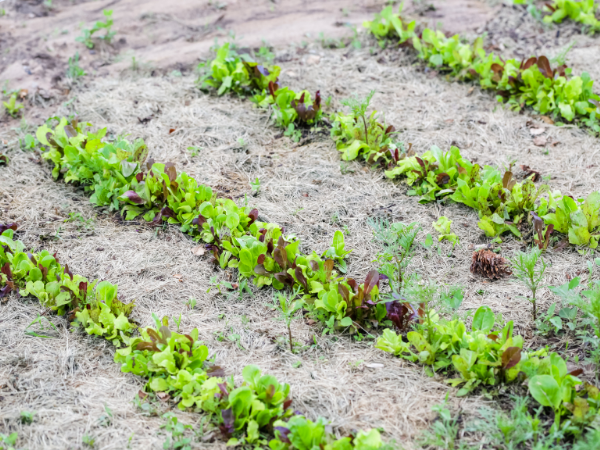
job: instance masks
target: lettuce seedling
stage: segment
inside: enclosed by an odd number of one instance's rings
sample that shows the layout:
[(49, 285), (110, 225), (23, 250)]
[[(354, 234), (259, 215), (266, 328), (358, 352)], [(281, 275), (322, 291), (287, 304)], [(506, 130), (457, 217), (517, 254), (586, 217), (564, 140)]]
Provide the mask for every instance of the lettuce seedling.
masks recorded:
[(443, 215), (437, 221), (432, 223), (432, 227), (441, 234), (438, 237), (438, 241), (449, 240), (453, 245), (453, 247), (458, 243), (459, 239), (457, 235), (451, 232), (450, 228), (452, 223), (453, 222)]
[(20, 110), (24, 108), (23, 104), (17, 102), (17, 93), (14, 93), (10, 95), (8, 102), (3, 102), (3, 105), (6, 111), (11, 117), (16, 118)]

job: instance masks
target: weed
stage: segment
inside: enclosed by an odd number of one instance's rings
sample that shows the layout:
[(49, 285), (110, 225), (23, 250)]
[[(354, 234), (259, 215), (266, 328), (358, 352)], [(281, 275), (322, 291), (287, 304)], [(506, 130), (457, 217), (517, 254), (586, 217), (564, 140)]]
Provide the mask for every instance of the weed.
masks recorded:
[(190, 146), (186, 149), (190, 152), (190, 156), (192, 157), (196, 157), (203, 148), (202, 147)]
[(93, 448), (95, 444), (95, 438), (88, 434), (84, 434), (82, 437), (82, 442), (83, 444), (89, 446), (87, 447)]
[(191, 450), (190, 444), (192, 440), (191, 438), (185, 436), (185, 431), (194, 429), (191, 425), (186, 425), (180, 422), (174, 414), (170, 412), (166, 412), (162, 417), (166, 422), (160, 427), (166, 431), (166, 439), (163, 445), (163, 449), (167, 450), (171, 449), (176, 450)]
[(287, 127), (287, 128), (284, 132), (284, 136), (288, 136), (294, 142), (299, 142), (302, 136), (302, 134), (300, 130), (296, 129), (294, 124), (290, 123)]
[(437, 417), (433, 422), (430, 428), (423, 433), (419, 440), (421, 445), (448, 450), (453, 450), (465, 447), (461, 446), (457, 446), (458, 433), (459, 429), (459, 417), (453, 418), (451, 413), (446, 404), (447, 403), (433, 406), (432, 410), (437, 413)]
[(402, 296), (402, 290), (406, 277), (405, 271), (410, 262), (413, 252), (412, 247), (417, 234), (420, 229), (419, 225), (415, 222), (407, 225), (399, 222), (390, 224), (387, 220), (369, 219), (368, 224), (373, 230), (375, 240), (383, 250), (377, 256), (376, 260), (379, 264), (379, 271), (388, 277), (393, 298)]
[(268, 43), (264, 40), (263, 40), (261, 46), (258, 51), (256, 55), (257, 56), (259, 60), (263, 61), (266, 63), (271, 64), (275, 58), (275, 54), (271, 51), (272, 47), (270, 47)]
[(76, 41), (83, 43), (87, 47), (91, 49), (94, 48), (94, 43), (92, 40), (93, 35), (100, 30), (105, 29), (106, 31), (105, 35), (99, 38), (109, 43), (110, 43), (112, 39), (116, 33), (112, 29), (113, 21), (112, 17), (113, 11), (111, 10), (103, 10), (103, 13), (106, 18), (104, 22), (100, 21), (96, 22), (91, 29), (82, 29), (83, 35), (76, 38)]
[(34, 136), (30, 134), (26, 134), (23, 139), (19, 139), (19, 145), (22, 150), (33, 150), (40, 144)]
[(287, 296), (286, 295), (278, 294), (279, 310), (280, 315), (278, 319), (284, 321), (287, 327), (289, 343), (291, 353), (294, 353), (293, 344), (293, 340), (291, 328), (291, 324), (297, 311), (303, 307), (303, 301), (299, 299), (296, 301), (296, 297), (300, 298), (301, 287), (296, 287), (291, 295)]
[(197, 300), (194, 298), (189, 298), (185, 303), (185, 304), (189, 310), (190, 310), (194, 309), (197, 303)]
[(253, 195), (256, 196), (259, 194), (260, 188), (261, 183), (258, 177), (256, 177), (255, 181), (251, 182), (253, 181), (250, 182), (251, 188), (253, 192)]
[[(544, 275), (547, 265), (541, 256), (542, 252), (539, 248), (534, 248), (528, 252), (524, 252), (518, 251), (514, 258), (511, 260), (514, 276), (531, 291), (531, 298), (525, 297), (532, 305), (532, 313), (533, 321), (537, 320), (536, 299), (536, 294)], [(538, 261), (541, 261), (541, 267), (538, 268)]]
[(148, 394), (144, 393), (144, 397), (141, 399), (138, 392), (132, 401), (137, 408), (142, 411), (142, 415), (147, 416), (158, 416), (159, 414), (160, 405), (156, 399), (155, 393), (150, 393)]
[(36, 413), (35, 411), (22, 411), (20, 414), (20, 420), (22, 424), (28, 424), (28, 425), (33, 423), (34, 417)]
[[(44, 331), (48, 330), (53, 329), (58, 332), (57, 328), (49, 319), (42, 315), (38, 313), (36, 318), (25, 328), (25, 334), (30, 336), (42, 338), (53, 338), (56, 336), (49, 336), (45, 334), (41, 334), (35, 331), (29, 330), (30, 327), (34, 324), (38, 324), (41, 330)], [(46, 321), (49, 326), (44, 327), (43, 320)]]
[(69, 212), (69, 217), (63, 221), (66, 223), (70, 223), (75, 222), (78, 229), (88, 231), (93, 231), (95, 228), (95, 222), (94, 218), (85, 219), (81, 213), (75, 212)]
[(99, 417), (98, 421), (100, 426), (107, 427), (111, 425), (113, 421), (113, 414), (111, 409), (104, 402), (104, 407), (105, 413)]
[(74, 56), (69, 58), (68, 62), (68, 66), (66, 74), (67, 78), (73, 81), (76, 81), (86, 75), (87, 75), (85, 71), (79, 65), (79, 54), (77, 51)]

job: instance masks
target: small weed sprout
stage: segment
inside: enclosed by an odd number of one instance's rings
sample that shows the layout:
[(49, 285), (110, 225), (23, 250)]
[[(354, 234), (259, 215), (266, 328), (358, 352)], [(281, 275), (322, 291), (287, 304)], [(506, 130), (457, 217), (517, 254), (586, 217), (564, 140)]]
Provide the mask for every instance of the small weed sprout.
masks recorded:
[(390, 224), (386, 219), (378, 220), (374, 219), (367, 222), (373, 230), (375, 241), (382, 247), (382, 251), (378, 254), (376, 261), (380, 264), (379, 271), (388, 277), (390, 285), (393, 295), (401, 296), (403, 285), (406, 276), (405, 271), (410, 262), (413, 251), (412, 247), (418, 232), (420, 228), (416, 222), (407, 225), (399, 222)]
[(35, 411), (22, 411), (20, 414), (20, 420), (22, 424), (32, 424), (34, 420), (34, 417), (36, 413)]
[(291, 328), (291, 324), (297, 311), (301, 309), (304, 304), (302, 300), (295, 300), (299, 295), (302, 287), (297, 287), (293, 292), (291, 296), (286, 296), (278, 293), (279, 309), (280, 315), (278, 319), (284, 321), (287, 327), (289, 343), (291, 352), (294, 353), (293, 344), (293, 340)]
[[(536, 295), (544, 275), (547, 265), (541, 256), (542, 252), (539, 248), (534, 248), (529, 252), (517, 252), (515, 256), (511, 261), (515, 277), (531, 291), (531, 298), (526, 297), (529, 302), (532, 303), (532, 315), (534, 322), (537, 318), (536, 299)], [(541, 261), (541, 266), (538, 265), (538, 261)]]
[(459, 427), (459, 417), (452, 417), (452, 413), (445, 404), (435, 405), (431, 409), (437, 413), (438, 419), (433, 422), (430, 428), (423, 433), (419, 440), (421, 445), (425, 447), (438, 448), (442, 449), (453, 450), (458, 448), (456, 441), (458, 437)]
[(372, 98), (376, 91), (371, 90), (367, 96), (365, 100), (361, 101), (358, 97), (342, 100), (342, 104), (350, 108), (353, 114), (357, 120), (361, 119), (364, 125), (364, 129), (365, 133), (364, 141), (368, 146), (369, 142), (368, 130), (369, 126), (367, 122), (368, 122), (366, 115)]
[(79, 66), (79, 54), (77, 51), (74, 56), (69, 58), (68, 62), (68, 66), (66, 74), (67, 78), (74, 82), (78, 80), (84, 76), (88, 74)]
[(173, 413), (167, 412), (161, 417), (166, 420), (165, 424), (161, 425), (161, 429), (164, 429), (167, 434), (165, 442), (163, 444), (163, 449), (191, 450), (191, 438), (184, 436), (186, 430), (192, 430), (192, 426), (181, 423)]
[(284, 136), (288, 136), (294, 142), (299, 142), (302, 136), (302, 135), (301, 131), (296, 129), (293, 123), (290, 123), (284, 133)]
[(106, 19), (104, 22), (98, 20), (91, 29), (82, 29), (83, 35), (76, 38), (76, 41), (84, 44), (90, 49), (94, 48), (94, 43), (92, 40), (93, 35), (97, 32), (103, 29), (106, 29), (106, 34), (99, 38), (104, 40), (109, 43), (113, 40), (112, 39), (116, 33), (112, 29), (113, 21), (112, 17), (113, 11), (111, 10), (103, 10), (103, 13)]
[(194, 309), (197, 303), (197, 300), (194, 298), (189, 298), (185, 303), (185, 304), (189, 310), (190, 310)]
[(259, 179), (260, 178), (256, 177), (255, 181), (251, 181), (250, 183), (252, 190), (254, 196), (257, 196), (259, 193), (261, 184)]
[(202, 147), (190, 146), (186, 149), (190, 152), (190, 156), (192, 157), (196, 157), (202, 149)]
[(83, 444), (89, 446), (87, 447), (93, 448), (95, 444), (95, 438), (88, 434), (86, 434), (82, 436), (82, 442)]

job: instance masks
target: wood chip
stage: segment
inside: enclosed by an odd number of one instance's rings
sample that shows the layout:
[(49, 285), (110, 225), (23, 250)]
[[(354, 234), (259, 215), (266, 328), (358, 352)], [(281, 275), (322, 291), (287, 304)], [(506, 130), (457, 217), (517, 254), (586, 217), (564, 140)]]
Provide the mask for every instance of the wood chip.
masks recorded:
[(545, 128), (530, 128), (530, 134), (533, 136), (537, 136), (542, 134), (545, 132)]
[(191, 249), (192, 254), (196, 256), (200, 256), (204, 255), (206, 251), (203, 245), (199, 245)]
[(384, 365), (379, 363), (369, 363), (364, 365), (366, 366), (366, 367), (375, 369), (379, 369), (384, 367)]

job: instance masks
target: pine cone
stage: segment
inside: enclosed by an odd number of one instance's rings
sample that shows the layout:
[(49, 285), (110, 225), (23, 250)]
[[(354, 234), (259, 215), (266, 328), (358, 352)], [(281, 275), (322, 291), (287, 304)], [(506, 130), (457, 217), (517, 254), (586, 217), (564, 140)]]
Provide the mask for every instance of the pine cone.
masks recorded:
[(506, 259), (487, 249), (482, 249), (473, 253), (473, 257), (472, 264), (470, 269), (473, 274), (477, 274), (485, 276), (493, 280), (498, 279), (502, 277), (511, 275), (512, 271), (510, 268)]

